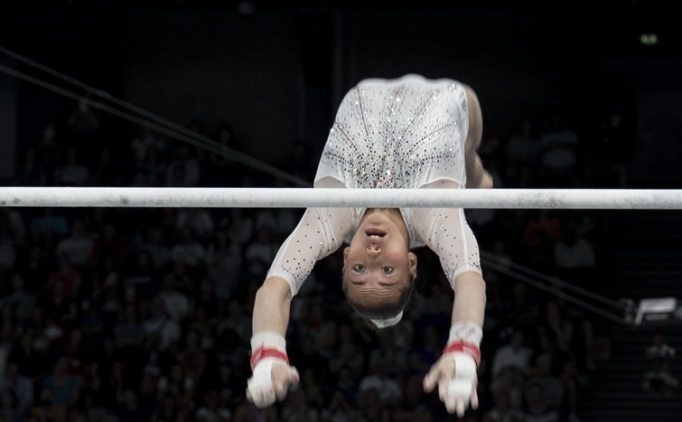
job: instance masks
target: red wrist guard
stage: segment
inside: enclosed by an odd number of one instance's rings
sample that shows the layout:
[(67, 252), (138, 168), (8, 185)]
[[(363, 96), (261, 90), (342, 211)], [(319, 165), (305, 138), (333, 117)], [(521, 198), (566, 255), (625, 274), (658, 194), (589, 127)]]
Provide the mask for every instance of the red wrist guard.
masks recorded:
[(480, 364), (481, 356), (480, 348), (475, 344), (467, 342), (461, 341), (455, 341), (448, 344), (444, 350), (443, 354), (458, 352), (462, 352), (467, 354), (471, 356), (475, 361), (477, 366)]
[(268, 348), (264, 346), (261, 346), (254, 351), (250, 359), (251, 368), (253, 370), (258, 362), (263, 359), (268, 358), (274, 358), (282, 360), (289, 366), (289, 362), (287, 354), (281, 350), (276, 348)]

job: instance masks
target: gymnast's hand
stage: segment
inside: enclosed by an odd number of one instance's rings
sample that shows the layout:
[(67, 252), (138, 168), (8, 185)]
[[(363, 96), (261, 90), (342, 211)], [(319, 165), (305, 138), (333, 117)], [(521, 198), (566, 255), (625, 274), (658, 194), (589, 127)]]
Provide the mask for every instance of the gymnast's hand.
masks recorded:
[(259, 408), (264, 408), (273, 404), (277, 400), (282, 400), (286, 397), (287, 391), (290, 385), (296, 385), (299, 381), (299, 374), (295, 367), (290, 366), (283, 360), (272, 358), (267, 358), (259, 361), (253, 370), (253, 374), (247, 383), (247, 399), (252, 402)]
[(478, 408), (478, 399), (476, 390), (477, 384), (477, 366), (475, 361), (469, 354), (458, 352), (452, 353), (444, 353), (441, 357), (431, 368), (424, 380), (424, 388), (426, 392), (430, 392), (438, 385), (439, 399), (444, 403), (448, 412), (452, 414), (456, 411), (458, 416), (462, 417), (470, 402), (473, 409)]

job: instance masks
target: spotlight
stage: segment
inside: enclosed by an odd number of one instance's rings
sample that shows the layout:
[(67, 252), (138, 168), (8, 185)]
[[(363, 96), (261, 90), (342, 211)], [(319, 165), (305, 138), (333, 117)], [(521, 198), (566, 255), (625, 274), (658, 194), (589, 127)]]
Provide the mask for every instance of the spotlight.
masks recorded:
[(640, 36), (640, 43), (643, 45), (654, 45), (658, 44), (659, 40), (657, 34), (653, 33), (645, 33)]

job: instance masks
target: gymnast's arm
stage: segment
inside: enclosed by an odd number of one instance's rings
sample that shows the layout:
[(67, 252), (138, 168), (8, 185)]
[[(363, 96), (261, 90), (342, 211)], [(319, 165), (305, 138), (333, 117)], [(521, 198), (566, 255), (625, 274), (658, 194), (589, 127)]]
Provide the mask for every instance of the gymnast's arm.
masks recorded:
[(289, 283), (283, 278), (276, 276), (272, 276), (267, 278), (261, 287), (257, 290), (254, 306), (252, 322), (253, 333), (266, 332), (273, 332), (278, 334), (283, 337), (287, 330), (289, 319), (291, 301), (293, 297)]
[(251, 366), (254, 374), (248, 381), (247, 398), (259, 407), (265, 407), (285, 398), (288, 386), (298, 382), (299, 376), (295, 368), (289, 365), (285, 336), (289, 322), (291, 301), (312, 270), (317, 260), (324, 258), (339, 248), (345, 236), (352, 227), (352, 209), (343, 209), (309, 208), (305, 213), (298, 225), (280, 248), (269, 271), (266, 280), (256, 293), (252, 320), (253, 326)]
[(424, 379), (424, 389), (429, 392), (438, 386), (439, 396), (450, 413), (457, 412), (461, 417), (471, 401), (472, 407), (477, 407), (478, 399), (476, 393), (477, 380), (476, 369), (480, 359), (480, 343), (482, 339), (482, 328), (486, 300), (485, 285), (480, 269), (478, 245), (461, 209), (413, 209), (413, 219), (417, 233), (420, 237), (440, 258), (441, 265), (455, 293), (452, 311), (451, 326), (449, 339), (441, 357)]
[(467, 138), (465, 144), (465, 161), (467, 176), (467, 188), (493, 188), (492, 176), (484, 168), (477, 151), (481, 144), (483, 127), (482, 118), (482, 114), (478, 98), (473, 90), (469, 87), (465, 86), (467, 101), (468, 117), (469, 121)]

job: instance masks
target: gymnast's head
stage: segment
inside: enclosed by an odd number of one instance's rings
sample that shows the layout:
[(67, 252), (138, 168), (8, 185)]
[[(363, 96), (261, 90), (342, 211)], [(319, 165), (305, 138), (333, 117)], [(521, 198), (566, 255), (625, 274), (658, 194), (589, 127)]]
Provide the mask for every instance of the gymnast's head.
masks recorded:
[(351, 306), (358, 314), (378, 328), (393, 325), (399, 321), (411, 295), (417, 270), (417, 257), (409, 249), (409, 234), (399, 210), (395, 209), (370, 209), (365, 214), (350, 244), (343, 252), (344, 262), (342, 282), (343, 290)]

